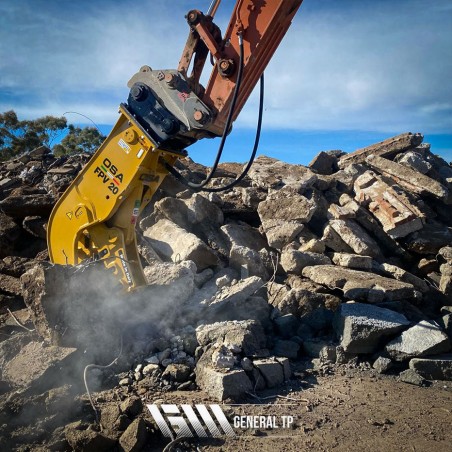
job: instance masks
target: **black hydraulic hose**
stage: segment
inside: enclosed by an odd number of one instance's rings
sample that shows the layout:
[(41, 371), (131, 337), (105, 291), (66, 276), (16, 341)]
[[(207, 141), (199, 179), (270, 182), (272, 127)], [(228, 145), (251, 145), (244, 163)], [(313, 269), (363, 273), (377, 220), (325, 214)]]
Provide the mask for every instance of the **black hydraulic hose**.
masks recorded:
[(165, 166), (177, 179), (190, 188), (197, 190), (201, 189), (209, 183), (217, 169), (224, 147), (229, 129), (230, 129), (237, 99), (243, 77), (244, 57), (243, 38), (241, 33), (238, 33), (238, 39), (240, 52), (239, 65), (236, 84), (233, 95), (229, 112), (227, 118), (225, 127), (217, 153), (214, 163), (210, 171), (205, 180), (199, 183), (194, 183), (186, 179), (178, 172), (174, 168), (167, 164)]
[[(260, 78), (260, 90), (259, 109), (255, 140), (252, 153), (248, 162), (245, 168), (239, 176), (231, 183), (221, 187), (209, 188), (204, 188), (204, 185), (211, 180), (213, 174), (217, 168), (218, 164), (225, 142), (226, 133), (223, 135), (219, 150), (219, 156), (217, 153), (217, 158), (213, 167), (206, 180), (199, 184), (193, 184), (181, 175), (178, 171), (168, 164), (165, 165), (169, 172), (182, 183), (187, 186), (198, 191), (215, 192), (221, 192), (232, 188), (238, 184), (248, 173), (254, 161), (258, 148), (261, 133), (264, 99), (264, 74), (262, 74)], [(228, 120), (232, 117), (233, 109), (231, 108), (228, 116)], [(241, 50), (243, 53), (243, 44), (240, 39), (240, 34), (239, 36), (239, 43), (241, 43)], [(234, 95), (236, 98), (237, 88), (237, 84), (235, 93), (234, 91)], [(235, 100), (233, 100), (233, 104), (235, 104)], [(193, 187), (196, 185), (201, 187)]]
[[(260, 92), (259, 109), (255, 140), (253, 150), (251, 154), (250, 158), (246, 166), (240, 175), (231, 183), (221, 187), (209, 188), (202, 188), (198, 191), (215, 192), (221, 192), (232, 188), (238, 184), (248, 173), (254, 161), (258, 148), (261, 133), (262, 119), (263, 115), (264, 95), (264, 75), (262, 74), (260, 78)], [(170, 173), (182, 183), (188, 187), (187, 181), (181, 174), (170, 165), (166, 163), (166, 167)]]
[(253, 150), (246, 166), (240, 175), (231, 183), (221, 187), (209, 188), (204, 188), (203, 191), (212, 192), (219, 192), (227, 190), (232, 188), (238, 184), (248, 173), (254, 161), (258, 148), (260, 138), (262, 122), (263, 111), (264, 97), (264, 75), (262, 74), (260, 78), (260, 90), (259, 111), (256, 132), (255, 140)]

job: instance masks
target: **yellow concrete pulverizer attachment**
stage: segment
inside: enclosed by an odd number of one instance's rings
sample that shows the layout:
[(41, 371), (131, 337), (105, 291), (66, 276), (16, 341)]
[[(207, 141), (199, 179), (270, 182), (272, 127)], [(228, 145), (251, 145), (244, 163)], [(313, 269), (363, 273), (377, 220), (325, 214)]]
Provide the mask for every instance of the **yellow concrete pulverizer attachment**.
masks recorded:
[(182, 153), (159, 150), (147, 134), (128, 111), (125, 105), (121, 105), (119, 119), (108, 137), (56, 204), (50, 217), (47, 234), (50, 260), (54, 263), (66, 265), (77, 265), (90, 260), (102, 260), (127, 289), (146, 284), (136, 245), (135, 226), (137, 218), (154, 194), (168, 172), (165, 168), (165, 163), (172, 166)]

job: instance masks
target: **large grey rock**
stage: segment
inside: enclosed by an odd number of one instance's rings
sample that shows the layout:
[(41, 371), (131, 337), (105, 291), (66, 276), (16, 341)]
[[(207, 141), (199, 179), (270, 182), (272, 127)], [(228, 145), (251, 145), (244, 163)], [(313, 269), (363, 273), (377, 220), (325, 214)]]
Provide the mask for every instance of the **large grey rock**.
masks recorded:
[(416, 295), (414, 288), (411, 284), (380, 276), (373, 273), (354, 270), (337, 266), (324, 265), (320, 266), (307, 267), (303, 269), (302, 274), (317, 283), (322, 284), (327, 287), (341, 289), (347, 299), (354, 300), (365, 301), (375, 303), (386, 301), (402, 300), (408, 298), (412, 298)]
[(299, 186), (310, 187), (317, 180), (317, 176), (309, 169), (301, 165), (294, 165), (286, 163), (276, 159), (264, 156), (259, 156), (254, 162), (248, 174), (252, 181), (253, 185), (264, 188), (275, 188), (284, 186), (297, 184)]
[(410, 360), (409, 367), (416, 372), (422, 377), (428, 380), (452, 380), (452, 354), (447, 354), (449, 355), (444, 355), (433, 358), (414, 358)]
[(301, 223), (306, 223), (310, 221), (318, 206), (315, 201), (299, 194), (296, 190), (291, 187), (287, 187), (280, 190), (271, 192), (268, 196), (266, 200), (261, 202), (258, 207), (258, 213), (261, 220), (264, 231), (266, 230), (266, 222), (270, 221), (269, 225), (273, 228), (274, 220), (291, 221), (297, 221)]
[(282, 364), (273, 358), (264, 359), (254, 360), (253, 364), (258, 370), (260, 374), (264, 380), (267, 388), (271, 388), (276, 387), (280, 385), (285, 381), (284, 368)]
[(146, 424), (144, 420), (140, 418), (136, 418), (127, 428), (121, 436), (119, 442), (121, 449), (125, 452), (138, 452), (142, 450), (148, 441), (149, 433)]
[(206, 323), (220, 322), (230, 320), (244, 320), (253, 319), (265, 323), (268, 318), (270, 307), (264, 298), (259, 296), (259, 291), (263, 285), (262, 279), (255, 276), (241, 280), (233, 285), (225, 285), (219, 288), (215, 287), (212, 291), (211, 287), (215, 281), (209, 281), (201, 290), (197, 291), (187, 303), (187, 316), (193, 316), (194, 320)]
[(206, 345), (212, 343), (225, 343), (229, 345), (235, 345), (242, 350), (245, 355), (252, 356), (258, 353), (261, 349), (266, 347), (266, 337), (263, 329), (259, 322), (251, 321), (230, 321), (220, 322), (198, 326), (196, 329), (196, 336), (200, 345)]
[(196, 367), (196, 382), (199, 387), (212, 397), (219, 401), (222, 401), (229, 398), (236, 400), (240, 400), (249, 392), (253, 392), (253, 386), (245, 371), (241, 369), (233, 369), (220, 371), (211, 367), (203, 362), (203, 358), (201, 358)]
[(373, 261), (372, 257), (368, 256), (363, 256), (355, 254), (343, 253), (334, 253), (332, 259), (333, 263), (340, 266), (354, 269), (363, 270), (371, 270), (373, 265)]
[(324, 228), (322, 237), (321, 239), (325, 246), (336, 252), (345, 253), (349, 253), (349, 254), (354, 252), (352, 248), (347, 244), (335, 230), (328, 222)]
[(329, 175), (333, 173), (337, 168), (337, 164), (338, 158), (333, 154), (322, 151), (317, 154), (309, 164), (308, 166), (312, 169), (318, 173), (325, 175)]
[(244, 246), (233, 246), (230, 251), (229, 262), (231, 267), (240, 272), (242, 268), (246, 271), (247, 275), (260, 277), (264, 280), (267, 280), (269, 276), (265, 265), (260, 254), (251, 248)]
[(422, 229), (411, 234), (407, 237), (406, 244), (407, 249), (421, 255), (433, 254), (437, 254), (440, 249), (451, 244), (452, 242), (452, 228), (436, 222), (428, 222)]
[(192, 263), (194, 268), (190, 268), (189, 261), (178, 264), (154, 261), (149, 265), (144, 268), (144, 272), (147, 284), (152, 285), (156, 285), (167, 286), (168, 296), (171, 299), (179, 296), (184, 302), (190, 297), (194, 290), (195, 286), (195, 278), (196, 266)]
[(391, 276), (400, 281), (406, 282), (413, 285), (416, 289), (423, 293), (429, 292), (429, 286), (424, 280), (401, 268), (387, 263), (383, 263), (379, 265), (378, 269), (386, 274)]
[(401, 158), (397, 159), (396, 157), (395, 161), (422, 174), (427, 174), (432, 167), (432, 165), (422, 157), (420, 153), (411, 151), (401, 154)]
[(330, 225), (341, 238), (356, 254), (378, 258), (382, 257), (381, 251), (378, 245), (372, 237), (356, 222), (352, 219), (336, 220), (330, 220)]
[(448, 337), (439, 327), (435, 322), (423, 320), (407, 330), (387, 344), (385, 349), (392, 358), (397, 361), (403, 361), (412, 358), (449, 352), (451, 345)]
[(296, 316), (302, 317), (312, 312), (318, 308), (326, 308), (334, 311), (340, 303), (339, 299), (332, 294), (316, 293), (308, 289), (294, 288), (284, 293), (284, 295), (280, 298), (275, 299), (273, 306), (277, 308), (282, 315), (289, 314)]
[(370, 305), (359, 303), (347, 303), (341, 305), (336, 313), (335, 320), (335, 329), (336, 333), (341, 339), (341, 346), (344, 348), (345, 352), (352, 353), (362, 354), (375, 352), (380, 346), (382, 341), (387, 338), (396, 334), (408, 326), (410, 322), (402, 315), (390, 310)]
[(56, 201), (55, 197), (49, 193), (44, 193), (40, 194), (12, 194), (0, 202), (0, 209), (7, 215), (14, 218), (20, 218), (22, 219), (28, 216), (35, 216), (48, 217)]
[(391, 359), (386, 357), (380, 356), (375, 361), (372, 366), (378, 373), (383, 374), (390, 370), (393, 365)]
[(155, 224), (144, 231), (144, 236), (150, 239), (153, 247), (157, 252), (166, 258), (176, 262), (184, 260), (190, 260), (194, 261), (198, 269), (201, 271), (208, 267), (215, 266), (219, 263), (218, 258), (214, 252), (202, 241), (195, 235), (190, 233), (178, 226), (170, 220), (162, 219)]
[(406, 383), (419, 386), (423, 386), (425, 384), (425, 380), (418, 373), (412, 369), (406, 369), (406, 370), (400, 373), (399, 377), (400, 381)]
[(414, 134), (410, 133), (406, 133), (387, 139), (383, 141), (342, 156), (339, 160), (339, 167), (344, 168), (352, 163), (359, 163), (364, 162), (369, 155), (377, 155), (383, 157), (391, 157), (421, 144), (424, 137), (419, 133)]
[(269, 246), (276, 249), (281, 250), (287, 245), (296, 239), (298, 235), (303, 231), (304, 227), (302, 222), (298, 220), (289, 220), (289, 221), (278, 219), (270, 219), (264, 221), (263, 227)]
[(302, 269), (308, 266), (321, 265), (326, 265), (331, 264), (331, 260), (326, 256), (322, 254), (309, 252), (304, 252), (296, 250), (291, 249), (287, 249), (282, 252), (281, 257), (281, 264), (284, 269), (287, 273), (301, 274)]
[(424, 194), (432, 195), (443, 200), (447, 200), (449, 195), (448, 189), (435, 180), (415, 170), (390, 160), (375, 155), (371, 155), (366, 158), (366, 162), (372, 167), (385, 175), (397, 178), (398, 183), (405, 187), (411, 192), (426, 195)]
[(256, 251), (259, 251), (266, 246), (266, 242), (264, 238), (257, 229), (243, 222), (236, 223), (232, 222), (221, 226), (220, 230), (228, 246), (228, 250), (235, 246), (243, 246), (248, 247)]

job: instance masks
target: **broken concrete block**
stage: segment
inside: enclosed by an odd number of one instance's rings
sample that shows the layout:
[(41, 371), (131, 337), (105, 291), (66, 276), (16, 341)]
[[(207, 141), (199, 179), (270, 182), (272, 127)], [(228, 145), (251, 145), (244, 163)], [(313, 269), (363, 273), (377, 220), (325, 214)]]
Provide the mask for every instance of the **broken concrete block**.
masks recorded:
[(432, 167), (432, 165), (422, 157), (420, 153), (411, 151), (409, 151), (403, 154), (400, 154), (396, 157), (401, 157), (395, 159), (396, 162), (412, 169), (422, 174), (426, 174)]
[(383, 157), (390, 157), (422, 144), (423, 136), (419, 133), (414, 134), (410, 133), (405, 133), (388, 139), (345, 155), (340, 158), (338, 164), (341, 169), (352, 163), (359, 163), (364, 162), (369, 155), (375, 155)]
[(248, 356), (252, 356), (258, 353), (261, 349), (266, 347), (266, 337), (263, 329), (259, 322), (248, 320), (246, 321), (227, 321), (204, 325), (201, 325), (196, 328), (196, 336), (200, 345), (206, 345), (210, 343), (219, 341), (222, 343), (226, 342), (230, 344), (234, 344), (241, 348), (244, 354)]
[(317, 154), (309, 164), (308, 166), (316, 172), (325, 175), (329, 175), (333, 173), (337, 169), (337, 165), (338, 159), (335, 155), (322, 151)]
[(277, 357), (274, 358), (283, 366), (284, 380), (285, 381), (289, 380), (291, 378), (292, 374), (292, 372), (290, 364), (289, 359), (285, 358)]
[(333, 310), (340, 304), (340, 300), (336, 297), (334, 295), (321, 293), (316, 293), (311, 290), (294, 288), (285, 293), (283, 297), (277, 301), (276, 307), (282, 315), (291, 314), (295, 316), (302, 317), (308, 315), (318, 308), (325, 308)]
[(441, 200), (446, 201), (449, 195), (448, 189), (435, 180), (410, 168), (387, 159), (375, 155), (371, 155), (365, 159), (369, 165), (383, 174), (391, 177), (397, 182), (411, 192), (423, 195), (427, 194), (432, 195)]
[(2, 378), (9, 382), (16, 387), (21, 387), (48, 388), (60, 381), (65, 371), (69, 373), (74, 362), (70, 360), (74, 358), (75, 348), (52, 346), (45, 346), (40, 342), (30, 342), (22, 348), (20, 352), (5, 365), (2, 372)]
[(230, 261), (230, 266), (236, 270), (240, 272), (241, 268), (245, 267), (247, 272), (249, 276), (256, 276), (264, 280), (267, 280), (269, 276), (265, 266), (259, 253), (251, 248), (243, 246), (235, 246), (235, 245), (231, 248), (229, 257)]
[(188, 365), (182, 364), (171, 364), (167, 366), (162, 375), (162, 378), (165, 378), (170, 381), (179, 382), (183, 382), (187, 381), (192, 371), (192, 370)]
[(335, 363), (337, 358), (337, 347), (333, 345), (324, 345), (321, 349), (319, 353), (319, 358), (322, 363)]
[(191, 316), (194, 315), (205, 323), (220, 322), (238, 320), (246, 320), (250, 319), (262, 322), (263, 324), (267, 323), (270, 307), (266, 300), (256, 294), (262, 287), (264, 283), (261, 278), (254, 276), (242, 280), (231, 286), (226, 285), (218, 289), (214, 294), (207, 298), (203, 296), (203, 290), (196, 294), (186, 303)]
[(222, 371), (215, 369), (203, 363), (203, 359), (201, 358), (196, 367), (196, 382), (199, 387), (212, 397), (219, 401), (222, 401), (228, 398), (239, 400), (245, 396), (247, 392), (253, 392), (253, 386), (245, 371), (241, 369), (233, 369), (226, 371)]
[(425, 380), (418, 373), (412, 369), (407, 369), (399, 374), (399, 378), (401, 382), (402, 382), (419, 386), (423, 386), (425, 384)]
[(258, 251), (267, 246), (265, 239), (261, 234), (258, 229), (254, 228), (246, 223), (242, 222), (231, 222), (220, 227), (220, 230), (228, 246), (228, 252), (234, 246), (244, 246), (249, 247), (256, 251)]
[(144, 230), (144, 236), (150, 239), (153, 247), (157, 252), (166, 258), (176, 262), (184, 260), (191, 260), (195, 263), (197, 268), (201, 271), (208, 267), (215, 266), (219, 263), (218, 258), (214, 251), (210, 248), (194, 234), (188, 232), (169, 220), (161, 219), (156, 224)]
[(267, 220), (262, 224), (262, 229), (264, 230), (269, 246), (276, 249), (281, 250), (295, 239), (300, 234), (304, 227), (303, 222), (295, 220), (287, 221), (279, 219)]
[(0, 293), (2, 292), (8, 294), (22, 296), (22, 289), (20, 279), (15, 277), (0, 273)]
[(154, 285), (167, 286), (168, 296), (171, 300), (175, 297), (181, 297), (181, 302), (185, 302), (192, 294), (195, 288), (195, 277), (196, 267), (192, 268), (185, 264), (190, 263), (187, 261), (177, 264), (155, 261), (143, 269), (146, 279), (147, 284)]
[(46, 231), (47, 222), (45, 219), (38, 216), (28, 216), (23, 219), (22, 226), (25, 230), (33, 236), (38, 237), (36, 238), (46, 239), (46, 235), (47, 229)]
[(149, 434), (145, 421), (141, 418), (136, 418), (127, 428), (121, 436), (119, 440), (119, 444), (124, 452), (137, 452), (141, 451), (148, 442)]
[(257, 209), (258, 204), (266, 198), (267, 194), (267, 190), (261, 188), (249, 187), (242, 187), (241, 190), (242, 197), (242, 201), (245, 206), (250, 207), (254, 209)]
[(302, 243), (299, 249), (299, 251), (306, 252), (317, 253), (321, 254), (325, 253), (325, 243), (321, 240), (315, 239), (311, 239), (303, 243), (302, 241)]
[(336, 313), (334, 325), (337, 336), (341, 338), (341, 345), (345, 352), (361, 354), (372, 353), (376, 351), (384, 340), (398, 333), (409, 325), (410, 323), (405, 316), (390, 310), (370, 305), (359, 303), (347, 303), (341, 305)]
[(296, 342), (289, 340), (276, 340), (273, 351), (276, 356), (291, 358), (295, 359), (298, 355), (300, 349), (300, 345)]
[(284, 269), (287, 273), (301, 274), (302, 269), (308, 266), (319, 265), (326, 265), (331, 264), (331, 260), (326, 256), (322, 254), (317, 253), (305, 252), (300, 251), (291, 249), (285, 249), (281, 255), (281, 264)]
[(423, 293), (429, 292), (429, 286), (424, 280), (401, 268), (387, 263), (383, 263), (378, 266), (379, 270), (386, 274), (391, 276), (400, 281), (406, 282), (413, 285), (416, 289)]
[(452, 381), (452, 354), (436, 356), (435, 358), (414, 358), (410, 360), (409, 367), (422, 377), (428, 380), (443, 380)]
[(188, 208), (188, 222), (193, 225), (204, 223), (212, 223), (218, 226), (224, 223), (224, 216), (222, 210), (216, 205), (204, 196), (195, 192), (189, 199), (184, 201)]
[(381, 258), (382, 256), (379, 246), (375, 241), (358, 223), (351, 219), (344, 220), (330, 220), (329, 224), (347, 245), (357, 254), (377, 258)]
[(391, 359), (386, 357), (380, 356), (374, 362), (372, 366), (378, 373), (382, 374), (386, 373), (390, 370), (393, 365)]
[(408, 250), (418, 254), (427, 255), (429, 254), (434, 255), (442, 248), (451, 244), (452, 242), (452, 228), (432, 221), (427, 223), (426, 223), (422, 229), (413, 233), (407, 237), (405, 245)]
[(316, 175), (309, 169), (301, 165), (296, 165), (288, 164), (276, 159), (264, 156), (259, 156), (254, 162), (248, 174), (251, 179), (254, 186), (265, 188), (278, 188), (286, 185), (301, 184), (305, 187), (310, 187), (317, 179)]
[(361, 270), (371, 270), (373, 265), (373, 261), (372, 257), (368, 256), (363, 256), (355, 254), (343, 253), (339, 253), (335, 252), (337, 253), (333, 253), (332, 261), (336, 265), (349, 268)]
[(344, 241), (338, 233), (334, 230), (332, 226), (328, 223), (324, 228), (323, 235), (321, 239), (325, 244), (325, 246), (336, 252), (353, 253), (353, 249)]
[(258, 370), (263, 377), (267, 388), (271, 388), (276, 387), (282, 384), (285, 380), (284, 368), (282, 364), (273, 358), (264, 359), (254, 360), (253, 364)]
[(423, 320), (405, 331), (386, 345), (385, 349), (392, 358), (397, 361), (402, 361), (417, 357), (439, 354), (448, 352), (451, 348), (451, 344), (448, 337), (439, 327), (435, 322), (431, 321)]
[(356, 198), (360, 204), (366, 206), (378, 220), (386, 233), (395, 238), (404, 237), (413, 232), (422, 229), (423, 225), (422, 219), (424, 215), (408, 198), (402, 191), (395, 186), (391, 186), (380, 177), (376, 176), (372, 171), (368, 171), (356, 179), (354, 186)]
[(307, 267), (303, 269), (302, 274), (315, 282), (330, 288), (334, 288), (341, 289), (347, 299), (354, 300), (361, 300), (373, 303), (388, 301), (401, 300), (415, 297), (415, 289), (411, 284), (384, 277), (373, 273), (360, 271), (337, 266), (326, 266), (319, 266)]
[(317, 204), (313, 200), (301, 195), (295, 190), (290, 187), (271, 192), (266, 199), (260, 203), (257, 210), (265, 232), (265, 224), (267, 220), (271, 221), (272, 226), (275, 220), (292, 221), (298, 221), (301, 223), (306, 223), (310, 221), (317, 208)]
[(34, 194), (10, 195), (2, 201), (0, 201), (0, 209), (7, 215), (13, 218), (17, 218), (22, 219), (28, 216), (38, 216), (46, 218), (50, 215), (52, 209), (55, 204), (56, 200), (52, 194), (46, 193)]

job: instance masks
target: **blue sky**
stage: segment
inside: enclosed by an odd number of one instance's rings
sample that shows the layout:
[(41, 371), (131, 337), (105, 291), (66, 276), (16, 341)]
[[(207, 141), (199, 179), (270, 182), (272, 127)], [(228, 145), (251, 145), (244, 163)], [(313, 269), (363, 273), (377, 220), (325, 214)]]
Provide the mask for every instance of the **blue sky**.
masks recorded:
[[(293, 163), (307, 164), (319, 150), (338, 149), (350, 151), (403, 132), (422, 132), (434, 152), (452, 161), (452, 2), (448, 0), (340, 0), (304, 0), (293, 24), (266, 70), (266, 94), (263, 131), (260, 152)], [(211, 0), (88, 0), (0, 0), (0, 111), (15, 109), (21, 118), (34, 118), (48, 114), (60, 115), (68, 111), (80, 112), (99, 124), (107, 133), (117, 118), (117, 106), (128, 97), (127, 81), (144, 64), (163, 69), (176, 68), (188, 33), (184, 15), (192, 8), (207, 10)], [(251, 97), (235, 125), (224, 153), (224, 161), (245, 161), (253, 143), (258, 99), (257, 91)], [(188, 149), (192, 159), (208, 165), (214, 157), (218, 144), (216, 140), (203, 140)], [(224, 31), (234, 2), (223, 0), (215, 19)], [(70, 114), (66, 116), (71, 123), (87, 123), (82, 117)]]

